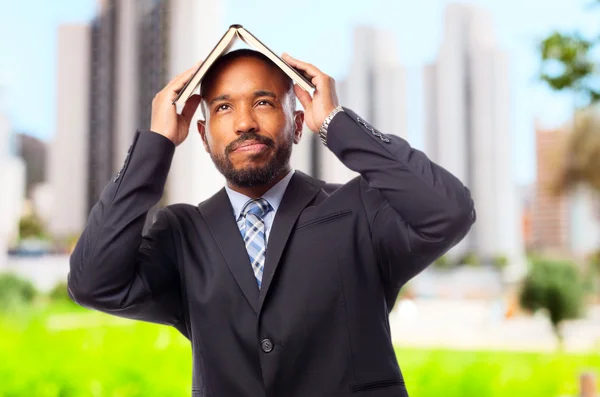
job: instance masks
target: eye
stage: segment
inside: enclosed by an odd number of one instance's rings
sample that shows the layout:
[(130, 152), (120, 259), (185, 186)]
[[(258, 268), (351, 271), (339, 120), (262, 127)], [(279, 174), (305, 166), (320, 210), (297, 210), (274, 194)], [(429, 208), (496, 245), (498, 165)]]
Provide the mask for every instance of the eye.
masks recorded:
[(262, 106), (266, 105), (268, 106), (272, 106), (272, 103), (266, 100), (261, 100), (257, 102), (257, 105)]
[(230, 106), (227, 104), (220, 104), (222, 105), (218, 105), (215, 109), (215, 112), (219, 112), (220, 111), (225, 110)]

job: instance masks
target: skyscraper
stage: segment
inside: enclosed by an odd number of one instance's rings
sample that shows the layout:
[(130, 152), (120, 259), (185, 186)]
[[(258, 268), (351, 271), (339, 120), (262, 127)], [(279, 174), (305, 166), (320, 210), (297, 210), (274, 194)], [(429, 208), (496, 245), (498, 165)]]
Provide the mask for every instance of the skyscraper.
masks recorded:
[[(102, 190), (121, 167), (136, 130), (150, 129), (151, 101), (171, 78), (187, 69), (208, 53), (220, 35), (220, 2), (201, 0), (140, 0), (130, 1), (100, 0), (98, 4), (98, 14), (89, 27), (77, 26), (64, 26), (59, 29), (58, 121), (56, 134), (50, 154), (50, 183), (55, 197), (52, 228), (57, 235), (62, 235), (81, 232), (90, 209), (97, 201)], [(178, 147), (162, 205), (179, 201), (195, 203), (215, 191), (214, 186), (221, 181), (197, 137), (191, 136), (186, 143)], [(191, 135), (197, 135), (194, 121)]]
[(491, 16), (483, 10), (471, 5), (455, 4), (446, 8), (444, 38), (436, 63), (425, 68), (424, 83), (426, 98), (425, 151), (431, 158), (454, 174), (470, 188), (476, 205), (478, 219), (468, 236), (452, 250), (454, 254), (461, 255), (467, 252), (474, 252), (485, 259), (500, 255), (506, 256), (513, 261), (520, 261), (523, 249), (516, 187), (512, 178), (509, 61), (507, 53), (498, 48), (495, 41)]
[[(12, 136), (12, 130), (11, 125), (8, 119), (5, 115), (3, 106), (0, 106), (0, 178), (3, 190), (0, 196), (0, 268), (5, 264), (7, 253), (7, 247), (11, 240), (18, 236), (18, 228), (19, 220), (21, 215), (25, 196), (25, 166), (23, 161), (12, 153), (12, 149), (10, 143)], [(3, 103), (2, 93), (0, 93), (0, 103)]]
[[(90, 206), (95, 203), (102, 188), (121, 166), (136, 129), (150, 129), (151, 101), (168, 81), (194, 64), (210, 51), (221, 34), (220, 2), (201, 0), (138, 0), (134, 2), (120, 2), (113, 0), (104, 0), (101, 5), (100, 12), (92, 26), (92, 109), (90, 139), (90, 148), (94, 148), (90, 155)], [(163, 204), (178, 202), (196, 203), (215, 191), (214, 187), (222, 184), (222, 178), (214, 168), (199, 139), (195, 119), (191, 126), (189, 139), (177, 148), (165, 190)]]
[(116, 94), (117, 83), (116, 78), (116, 59), (118, 54), (115, 47), (119, 40), (117, 36), (117, 11), (120, 3), (115, 0), (103, 0), (97, 18), (92, 22), (90, 30), (90, 58), (91, 64), (90, 68), (89, 99), (90, 103), (89, 120), (88, 152), (87, 205), (89, 211), (98, 199), (107, 182), (113, 177), (115, 168), (115, 141), (117, 132), (115, 126), (116, 112), (120, 99)]
[(566, 194), (555, 194), (552, 190), (552, 185), (558, 176), (557, 172), (560, 172), (567, 135), (563, 129), (544, 129), (537, 127), (536, 132), (536, 172), (537, 170), (534, 198), (532, 202), (532, 244), (531, 249), (542, 251), (550, 249), (555, 253), (559, 252), (563, 253), (569, 251), (569, 200)]
[[(365, 120), (382, 132), (406, 136), (406, 103), (405, 70), (400, 64), (397, 58), (395, 49), (396, 45), (392, 33), (387, 31), (368, 26), (359, 26), (354, 30), (353, 39), (353, 56), (348, 73), (343, 80), (337, 83), (338, 98), (343, 105), (355, 111)], [(357, 174), (345, 167), (329, 150), (318, 146), (316, 155), (319, 156), (320, 170), (320, 177), (330, 182), (345, 183)]]
[(90, 137), (90, 28), (85, 25), (65, 25), (58, 28), (57, 85), (56, 102), (57, 106), (56, 129), (48, 151), (48, 163), (46, 179), (50, 187), (52, 199), (52, 210), (48, 212), (48, 227), (53, 234), (63, 237), (81, 232), (87, 218), (89, 207), (88, 190), (90, 155), (93, 151), (89, 149)]
[(536, 148), (537, 174), (534, 199), (532, 205), (532, 242), (531, 249), (543, 253), (584, 257), (597, 250), (600, 239), (600, 214), (596, 196), (592, 190), (585, 186), (578, 186), (571, 191), (559, 193), (552, 190), (552, 186), (559, 176), (564, 164), (570, 131), (570, 127), (547, 129), (536, 126)]
[[(166, 69), (168, 80), (183, 72), (208, 55), (227, 28), (222, 24), (222, 1), (194, 0), (169, 0), (168, 50), (166, 54), (167, 64)], [(181, 202), (185, 203), (196, 204), (212, 195), (223, 186), (224, 180), (222, 176), (215, 168), (210, 157), (205, 151), (197, 129), (197, 121), (200, 115), (200, 108), (191, 122), (189, 138), (177, 148), (172, 164), (167, 183), (165, 202), (169, 204)]]

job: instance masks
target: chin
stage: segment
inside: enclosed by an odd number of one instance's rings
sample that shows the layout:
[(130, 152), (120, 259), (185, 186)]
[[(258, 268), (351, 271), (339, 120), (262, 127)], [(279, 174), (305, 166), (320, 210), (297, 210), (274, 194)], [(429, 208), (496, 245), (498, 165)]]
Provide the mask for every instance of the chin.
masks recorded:
[(259, 168), (266, 166), (271, 161), (273, 156), (270, 154), (266, 155), (265, 154), (251, 155), (245, 156), (234, 164), (234, 169), (241, 171), (246, 169)]

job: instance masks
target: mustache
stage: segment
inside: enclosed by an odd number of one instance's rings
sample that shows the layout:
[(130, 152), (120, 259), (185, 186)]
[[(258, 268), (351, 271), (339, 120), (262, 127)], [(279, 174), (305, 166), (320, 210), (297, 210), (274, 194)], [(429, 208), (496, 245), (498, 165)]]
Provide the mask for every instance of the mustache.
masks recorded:
[(243, 134), (237, 139), (228, 144), (225, 150), (225, 154), (228, 155), (235, 150), (241, 146), (244, 142), (249, 141), (255, 141), (265, 145), (272, 148), (275, 146), (275, 142), (271, 139), (253, 132), (249, 132)]

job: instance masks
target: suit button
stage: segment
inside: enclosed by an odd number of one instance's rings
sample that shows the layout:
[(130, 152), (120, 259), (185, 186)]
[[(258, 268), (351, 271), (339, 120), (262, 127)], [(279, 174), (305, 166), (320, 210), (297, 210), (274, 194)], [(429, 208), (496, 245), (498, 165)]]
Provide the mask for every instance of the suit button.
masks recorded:
[(261, 343), (261, 347), (264, 352), (267, 353), (271, 352), (273, 349), (273, 344), (271, 340), (269, 339), (263, 339)]

